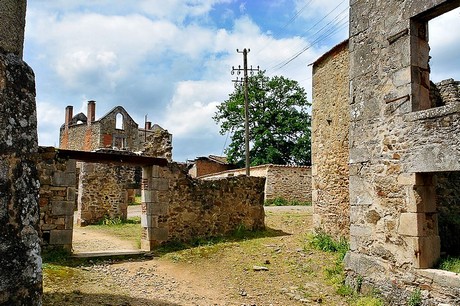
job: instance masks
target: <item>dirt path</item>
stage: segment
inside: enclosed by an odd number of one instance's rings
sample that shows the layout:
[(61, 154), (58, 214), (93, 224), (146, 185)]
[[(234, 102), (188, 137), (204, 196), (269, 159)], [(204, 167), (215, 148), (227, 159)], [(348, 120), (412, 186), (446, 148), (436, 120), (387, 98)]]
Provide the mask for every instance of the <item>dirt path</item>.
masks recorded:
[[(75, 267), (52, 266), (44, 269), (44, 305), (104, 305), (123, 306), (160, 305), (309, 305), (317, 304), (328, 305), (347, 305), (344, 298), (336, 294), (336, 289), (327, 278), (325, 269), (333, 266), (334, 256), (309, 248), (305, 241), (306, 235), (311, 229), (311, 208), (279, 208), (275, 207), (266, 209), (266, 224), (269, 229), (265, 235), (256, 239), (244, 239), (237, 241), (212, 244), (169, 253), (158, 258), (117, 261), (113, 260), (95, 261), (83, 266)], [(102, 239), (99, 243), (108, 237), (94, 237), (85, 232), (84, 237)], [(116, 242), (110, 237), (111, 244), (115, 246)]]

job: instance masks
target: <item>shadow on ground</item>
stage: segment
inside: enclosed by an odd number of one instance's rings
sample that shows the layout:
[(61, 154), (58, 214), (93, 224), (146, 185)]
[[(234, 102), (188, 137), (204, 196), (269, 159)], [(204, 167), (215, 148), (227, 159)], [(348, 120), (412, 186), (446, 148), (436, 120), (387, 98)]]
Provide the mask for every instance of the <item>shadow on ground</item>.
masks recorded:
[(181, 305), (156, 299), (146, 299), (134, 298), (113, 294), (88, 294), (75, 291), (76, 292), (61, 293), (63, 292), (53, 293), (43, 293), (43, 306), (80, 306), (84, 305), (93, 306), (159, 306), (176, 306)]

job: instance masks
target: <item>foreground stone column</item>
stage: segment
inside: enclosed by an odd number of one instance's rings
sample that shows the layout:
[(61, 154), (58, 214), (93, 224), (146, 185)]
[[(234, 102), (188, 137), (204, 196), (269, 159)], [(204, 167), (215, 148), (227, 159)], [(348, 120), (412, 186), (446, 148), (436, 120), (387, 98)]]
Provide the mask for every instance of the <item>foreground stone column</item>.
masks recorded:
[(2, 0), (0, 3), (0, 53), (12, 53), (18, 56), (22, 59), (23, 52), (24, 34), (26, 7), (26, 0)]
[(18, 306), (23, 305), (41, 305), (42, 289), (42, 278), (39, 235), (37, 230), (39, 217), (38, 202), (39, 181), (36, 166), (34, 159), (38, 150), (37, 143), (37, 127), (35, 105), (35, 91), (34, 74), (30, 67), (22, 61), (26, 0), (1, 0), (0, 5), (0, 305)]

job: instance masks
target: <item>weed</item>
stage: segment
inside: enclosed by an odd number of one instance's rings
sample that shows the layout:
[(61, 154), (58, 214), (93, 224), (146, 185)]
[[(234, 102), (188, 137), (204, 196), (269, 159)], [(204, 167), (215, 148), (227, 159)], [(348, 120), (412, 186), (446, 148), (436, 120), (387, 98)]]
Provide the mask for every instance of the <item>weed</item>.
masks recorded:
[(422, 302), (422, 298), (420, 289), (418, 287), (416, 290), (412, 292), (409, 298), (408, 303), (409, 306), (420, 306)]
[(313, 236), (312, 236), (310, 241), (310, 245), (317, 249), (328, 252), (335, 252), (339, 254), (339, 261), (341, 262), (349, 248), (348, 242), (343, 238), (342, 238), (337, 241), (330, 236), (323, 232), (324, 231), (317, 230)]
[(287, 200), (281, 197), (276, 197), (278, 198), (266, 200), (264, 204), (266, 206), (311, 206), (311, 202), (305, 201), (306, 202), (295, 200)]
[(460, 273), (460, 257), (451, 257), (449, 256), (442, 259), (441, 260), (438, 265), (438, 268), (442, 270), (451, 271), (451, 272)]

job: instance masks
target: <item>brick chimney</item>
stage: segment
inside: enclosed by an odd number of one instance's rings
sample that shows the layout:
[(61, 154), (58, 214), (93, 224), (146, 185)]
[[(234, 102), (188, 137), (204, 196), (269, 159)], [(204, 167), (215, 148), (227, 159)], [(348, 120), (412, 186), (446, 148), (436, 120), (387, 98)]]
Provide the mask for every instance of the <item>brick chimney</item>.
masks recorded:
[(68, 129), (70, 123), (73, 116), (73, 106), (70, 106), (70, 105), (66, 107), (65, 112), (65, 129)]
[(95, 103), (97, 103), (93, 100), (89, 100), (91, 101), (88, 101), (87, 112), (87, 124), (90, 125), (91, 125), (91, 123), (95, 121)]
[(149, 121), (146, 121), (145, 124), (145, 130), (150, 130), (151, 128), (151, 124), (153, 124)]

